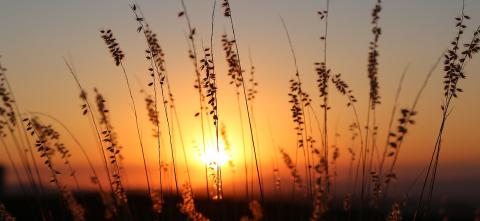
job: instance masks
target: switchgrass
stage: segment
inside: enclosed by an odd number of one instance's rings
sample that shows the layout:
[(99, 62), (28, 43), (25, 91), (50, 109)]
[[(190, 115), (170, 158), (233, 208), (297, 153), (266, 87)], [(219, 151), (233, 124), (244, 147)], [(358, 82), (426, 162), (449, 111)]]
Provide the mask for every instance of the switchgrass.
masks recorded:
[[(303, 189), (303, 185), (304, 186), (302, 178), (298, 172), (295, 164), (288, 153), (286, 153), (284, 149), (280, 149), (280, 152), (282, 156), (282, 158), (287, 167), (290, 171), (291, 176), (293, 179), (294, 185), (296, 185), (299, 189)], [(292, 200), (294, 199), (295, 195), (295, 188), (296, 187), (292, 188)]]
[[(379, 15), (382, 9), (381, 0), (377, 0), (371, 15), (372, 19), (371, 23), (373, 26), (372, 30), (373, 38), (370, 42), (368, 60), (368, 66), (367, 70), (370, 85), (369, 100), (365, 127), (366, 129), (363, 152), (361, 153), (362, 169), (360, 199), (361, 204), (360, 209), (360, 218), (363, 218), (363, 208), (365, 204), (365, 191), (370, 191), (370, 189), (366, 189), (370, 183), (367, 179), (368, 172), (367, 170), (371, 168), (376, 145), (376, 135), (377, 131), (376, 118), (376, 106), (380, 104), (379, 86), (378, 79), (378, 67), (379, 63), (378, 61), (379, 53), (378, 49), (379, 45), (379, 39), (382, 32), (379, 26)], [(369, 135), (372, 142), (369, 148)], [(366, 155), (370, 152), (371, 154), (370, 158)]]
[(190, 220), (201, 221), (208, 221), (209, 219), (205, 217), (202, 213), (198, 212), (195, 206), (194, 197), (192, 193), (191, 187), (189, 183), (186, 183), (182, 185), (183, 189), (182, 190), (182, 201), (179, 205), (180, 212), (181, 212), (186, 215)]
[(290, 79), (290, 93), (288, 94), (291, 98), (290, 102), (292, 105), (291, 111), (293, 120), (296, 125), (295, 127), (297, 138), (297, 146), (295, 156), (295, 165), (297, 165), (297, 161), (298, 149), (302, 150), (304, 158), (305, 171), (305, 175), (307, 180), (307, 191), (310, 198), (313, 194), (312, 185), (312, 178), (310, 158), (309, 142), (308, 135), (306, 113), (305, 109), (310, 105), (311, 101), (308, 94), (302, 88), (302, 83), (298, 66), (295, 52), (291, 38), (286, 25), (282, 17), (281, 19), (287, 37), (290, 48), (291, 53), (295, 68), (295, 79)]
[(97, 171), (94, 166), (92, 160), (87, 153), (87, 149), (67, 126), (62, 121), (55, 117), (49, 114), (41, 112), (29, 112), (28, 114), (32, 115), (35, 118), (40, 118), (40, 116), (46, 119), (51, 120), (55, 122), (62, 127), (63, 131), (68, 133), (69, 136), (73, 139), (75, 143), (81, 151), (83, 156), (87, 162), (89, 167), (91, 171), (90, 181), (98, 187), (100, 198), (105, 209), (104, 213), (104, 217), (108, 219), (112, 218), (116, 213), (116, 207), (111, 197), (106, 192), (102, 185), (100, 178)]
[[(328, 94), (330, 74), (330, 70), (327, 65), (328, 39), (328, 21), (329, 16), (330, 0), (326, 0), (326, 5), (324, 10), (317, 12), (320, 17), (320, 20), (324, 22), (324, 34), (320, 38), (323, 42), (323, 61), (315, 63), (315, 69), (317, 73), (318, 78), (317, 83), (319, 91), (319, 97), (323, 100), (320, 106), (323, 111), (323, 134), (322, 132), (323, 155), (320, 159), (319, 164), (324, 168), (325, 172), (324, 179), (323, 183), (324, 187), (318, 185), (316, 192), (316, 201), (314, 205), (315, 210), (313, 214), (319, 210), (320, 206), (315, 204), (319, 204), (319, 198), (323, 198), (323, 201), (325, 201), (323, 191), (325, 191), (327, 198), (328, 196), (330, 187), (329, 170), (328, 137), (328, 110), (330, 109), (328, 101)], [(317, 183), (322, 183), (321, 178), (323, 177), (319, 176)], [(324, 161), (322, 166), (321, 161)], [(322, 191), (321, 188), (326, 188)]]
[(222, 6), (224, 10), (224, 16), (228, 18), (230, 22), (231, 32), (232, 30), (233, 39), (231, 42), (235, 47), (235, 52), (237, 57), (238, 69), (239, 78), (241, 81), (242, 90), (247, 114), (247, 118), (249, 123), (250, 136), (251, 138), (253, 154), (255, 162), (255, 166), (256, 170), (261, 201), (264, 202), (264, 194), (261, 175), (259, 167), (259, 162), (257, 152), (259, 153), (255, 144), (254, 133), (252, 123), (252, 114), (249, 108), (247, 95), (247, 91), (244, 80), (243, 74), (243, 70), (240, 57), (238, 43), (235, 31), (235, 27), (232, 15), (232, 11), (228, 0), (222, 0)]
[(117, 201), (120, 206), (125, 207), (128, 203), (126, 192), (124, 187), (123, 187), (121, 175), (121, 167), (119, 166), (120, 152), (120, 147), (117, 138), (117, 136), (113, 129), (109, 115), (109, 109), (107, 108), (106, 101), (103, 96), (95, 89), (96, 96), (95, 100), (97, 105), (99, 124), (102, 128), (101, 127), (102, 140), (107, 151), (109, 162), (111, 166), (110, 169), (112, 178), (113, 178), (112, 182), (113, 192)]
[(37, 122), (33, 119), (26, 118), (24, 121), (27, 125), (27, 131), (33, 135), (36, 139), (35, 146), (40, 157), (43, 161), (43, 164), (49, 169), (50, 177), (51, 175), (49, 182), (54, 184), (58, 190), (62, 195), (64, 201), (71, 213), (73, 220), (78, 221), (85, 221), (85, 210), (77, 201), (74, 197), (70, 189), (66, 186), (60, 182), (59, 177), (60, 173), (56, 168), (52, 159), (53, 155), (55, 151), (48, 140), (51, 135), (51, 131), (48, 131)]
[(80, 83), (78, 78), (75, 72), (72, 68), (70, 64), (65, 60), (65, 63), (70, 73), (74, 79), (80, 91), (80, 96), (79, 96), (83, 103), (81, 106), (82, 115), (87, 115), (87, 113), (89, 114), (91, 121), (94, 126), (96, 136), (98, 139), (99, 148), (101, 151), (101, 156), (103, 160), (105, 172), (106, 172), (108, 181), (110, 187), (110, 191), (111, 193), (113, 189), (112, 186), (112, 181), (110, 177), (110, 172), (107, 161), (105, 152), (103, 148), (102, 141), (102, 140), (97, 122), (93, 114), (92, 109), (90, 103), (87, 98), (87, 94)]
[[(219, 39), (224, 52), (227, 69), (225, 74), (235, 91), (240, 123), (242, 144), (244, 177), (245, 209), (247, 201), (250, 215), (241, 217), (241, 220), (269, 220), (271, 215), (265, 195), (269, 183), (276, 195), (282, 194), (280, 170), (277, 155), (282, 159), (292, 180), (289, 200), (291, 204), (308, 202), (309, 220), (323, 220), (345, 215), (348, 219), (367, 220), (373, 219), (402, 220), (406, 213), (406, 199), (419, 179), (425, 176), (413, 219), (428, 219), (437, 178), (442, 140), (447, 120), (452, 111), (454, 102), (462, 91), (459, 84), (466, 76), (464, 68), (480, 50), (480, 26), (473, 29), (473, 35), (466, 44), (462, 44), (469, 17), (463, 11), (456, 19), (457, 33), (448, 51), (434, 63), (426, 75), (410, 106), (401, 108), (399, 101), (408, 67), (401, 74), (386, 127), (387, 134), (383, 150), (377, 150), (379, 123), (377, 109), (381, 102), (379, 75), (380, 38), (382, 34), (380, 24), (381, 0), (376, 0), (371, 14), (372, 40), (368, 43), (367, 76), (369, 88), (365, 120), (359, 117), (357, 96), (343, 75), (335, 72), (328, 58), (330, 1), (326, 0), (325, 9), (317, 12), (323, 27), (321, 59), (313, 65), (319, 97), (310, 98), (303, 83), (309, 80), (302, 77), (290, 34), (285, 21), (281, 18), (296, 73), (289, 82), (288, 94), (295, 135), (294, 155), (290, 155), (287, 148), (277, 146), (269, 124), (272, 147), (261, 146), (263, 152), (271, 155), (260, 154), (260, 129), (256, 124), (254, 108), (259, 86), (251, 51), (249, 50), (250, 70), (247, 77), (242, 66), (232, 9), (228, 0), (221, 0), (221, 6), (229, 27)], [(199, 47), (199, 32), (193, 25), (184, 0), (180, 0), (182, 10), (176, 16), (185, 18), (188, 30), (187, 39), (189, 59), (194, 67), (194, 88), (198, 94), (199, 104), (195, 117), (200, 118), (203, 154), (207, 156), (207, 139), (214, 139), (216, 153), (224, 152), (229, 156), (228, 165), (231, 170), (223, 170), (220, 161), (205, 162), (206, 204), (200, 204), (193, 190), (196, 182), (192, 182), (182, 131), (173, 94), (167, 72), (165, 55), (156, 36), (136, 2), (130, 6), (138, 26), (136, 30), (145, 37), (148, 81), (149, 91), (142, 89), (148, 119), (153, 126), (152, 135), (156, 142), (154, 146), (158, 156), (159, 189), (152, 188), (146, 154), (149, 149), (141, 135), (140, 115), (137, 111), (135, 98), (124, 63), (125, 56), (111, 30), (101, 30), (101, 35), (116, 65), (121, 67), (134, 115), (136, 133), (141, 153), (148, 192), (148, 208), (155, 216), (148, 214), (147, 218), (162, 219), (167, 208), (177, 208), (178, 217), (193, 220), (209, 220), (210, 216), (229, 216), (231, 211), (223, 211), (226, 204), (224, 175), (230, 172), (235, 176), (236, 162), (232, 159), (236, 148), (227, 135), (226, 124), (220, 121), (218, 97), (224, 92), (219, 89), (221, 69), (217, 67), (214, 43), (217, 1), (213, 1), (208, 45)], [(139, 215), (130, 202), (124, 185), (126, 172), (121, 165), (121, 147), (113, 126), (106, 99), (94, 88), (96, 109), (95, 113), (74, 69), (65, 61), (68, 71), (73, 77), (80, 92), (82, 114), (87, 115), (94, 129), (109, 188), (105, 190), (101, 184), (105, 177), (100, 177), (82, 139), (77, 139), (69, 128), (54, 116), (40, 112), (29, 112), (30, 117), (21, 122), (22, 116), (5, 75), (6, 69), (0, 66), (0, 140), (21, 191), (26, 197), (32, 189), (39, 212), (44, 220), (51, 220), (50, 206), (40, 204), (44, 193), (38, 161), (48, 170), (49, 180), (60, 194), (63, 205), (68, 209), (73, 220), (85, 220), (90, 211), (86, 210), (88, 201), (79, 202), (64, 179), (61, 162), (79, 192), (82, 187), (74, 165), (70, 163), (72, 155), (61, 139), (60, 131), (42, 122), (43, 118), (55, 121), (72, 137), (88, 164), (92, 183), (96, 185), (103, 204), (104, 218), (108, 220), (137, 220)], [(418, 175), (402, 199), (394, 199), (394, 203), (387, 206), (387, 198), (393, 183), (397, 180), (397, 166), (401, 150), (418, 114), (418, 104), (442, 58), (444, 74), (441, 123), (428, 167)], [(331, 141), (332, 130), (328, 127), (333, 106), (332, 87), (345, 99), (353, 121), (348, 128), (350, 135), (348, 154), (347, 191), (342, 199), (337, 199), (337, 161), (343, 152), (337, 127)], [(176, 158), (175, 129), (177, 129), (183, 152), (187, 181), (180, 186), (179, 164)], [(171, 163), (162, 162), (165, 146), (161, 144), (163, 119), (168, 135)], [(272, 165), (271, 182), (264, 182), (262, 164), (268, 168), (268, 156)], [(14, 220), (1, 203), (0, 220)], [(176, 191), (175, 203), (167, 201), (166, 188), (173, 192), (173, 183)], [(258, 180), (259, 200), (254, 195), (254, 174)], [(244, 134), (244, 111), (247, 115), (249, 136)], [(312, 107), (315, 101), (320, 103), (320, 113)], [(237, 196), (236, 184), (232, 184), (233, 196)], [(211, 205), (215, 206), (213, 213), (205, 208)], [(299, 150), (303, 156), (303, 165), (299, 158)], [(341, 202), (342, 212), (335, 204)], [(247, 143), (251, 145), (251, 152), (247, 150)], [(32, 146), (29, 133), (35, 141)], [(25, 184), (22, 172), (27, 175)], [(16, 150), (16, 158), (11, 150)], [(281, 215), (281, 207), (276, 207)], [(224, 147), (219, 146), (222, 139)]]
[[(244, 118), (241, 105), (240, 94), (241, 87), (243, 80), (241, 73), (243, 71), (239, 65), (238, 60), (238, 56), (234, 50), (234, 40), (229, 39), (228, 35), (226, 33), (222, 35), (221, 39), (223, 51), (225, 52), (225, 59), (227, 63), (228, 67), (227, 74), (229, 78), (229, 84), (234, 86), (235, 90), (236, 100), (240, 122), (241, 138), (243, 150), (244, 166), (245, 180), (245, 192), (246, 194), (245, 199), (248, 200), (253, 196), (253, 185), (249, 188), (248, 173), (247, 153), (246, 144), (246, 140), (244, 126)], [(253, 93), (249, 93), (250, 96), (248, 97), (252, 103), (254, 98), (252, 97)], [(252, 172), (252, 178), (253, 176), (253, 170)], [(253, 183), (253, 177), (252, 179), (252, 185)], [(250, 189), (251, 195), (249, 192)]]
[(398, 107), (398, 101), (401, 93), (404, 80), (408, 70), (409, 66), (406, 66), (403, 72), (399, 81), (395, 95), (394, 102), (390, 116), (389, 122), (387, 128), (389, 134), (386, 138), (384, 149), (381, 160), (379, 164), (378, 169), (380, 177), (384, 176), (383, 175), (383, 169), (385, 161), (387, 156), (388, 150), (389, 147), (391, 142), (390, 143), (393, 134), (391, 133), (394, 119), (395, 118)]
[(436, 180), (438, 166), (439, 162), (442, 139), (447, 119), (451, 112), (453, 102), (463, 90), (460, 87), (459, 82), (466, 78), (464, 68), (467, 62), (480, 52), (480, 25), (474, 31), (470, 41), (462, 45), (460, 42), (467, 27), (467, 23), (470, 17), (464, 13), (465, 5), (464, 0), (460, 17), (455, 17), (456, 23), (457, 33), (454, 39), (451, 43), (451, 48), (447, 50), (444, 56), (444, 88), (444, 92), (441, 107), (442, 114), (441, 119), (441, 123), (436, 140), (431, 158), (428, 164), (428, 168), (426, 173), (417, 207), (414, 218), (414, 220), (418, 218), (420, 219), (424, 216), (425, 208), (429, 209), (431, 202)]
[(74, 134), (66, 125), (66, 124), (61, 121), (57, 118), (49, 114), (41, 112), (30, 112), (28, 113), (36, 117), (42, 116), (42, 117), (46, 118), (55, 122), (62, 127), (63, 130), (68, 133), (69, 136), (73, 139), (75, 143), (79, 148), (81, 150), (82, 154), (87, 162), (90, 170), (91, 170), (92, 174), (90, 178), (92, 183), (96, 184), (101, 195), (105, 194), (105, 192), (101, 183), (99, 180), (99, 177), (97, 171), (93, 165), (93, 163), (87, 152), (85, 147), (84, 146)]
[[(436, 69), (440, 61), (440, 56), (435, 63), (431, 68), (427, 74), (410, 108), (404, 108), (399, 111), (401, 116), (398, 120), (397, 131), (389, 131), (387, 141), (389, 141), (388, 148), (386, 158), (392, 158), (390, 166), (386, 168), (380, 167), (379, 169), (381, 178), (385, 187), (378, 186), (377, 193), (375, 193), (375, 196), (378, 197), (378, 192), (383, 192), (383, 200), (387, 197), (390, 184), (397, 178), (396, 174), (394, 171), (395, 166), (397, 162), (400, 150), (405, 139), (409, 126), (415, 125), (415, 121), (413, 118), (417, 113), (416, 107), (433, 73)], [(388, 171), (384, 175), (383, 173), (384, 169)], [(382, 185), (381, 181), (378, 185)], [(393, 139), (390, 141), (388, 140)]]
[[(113, 182), (111, 176), (111, 171), (107, 162), (106, 152), (104, 148), (99, 127), (98, 122), (93, 113), (93, 110), (91, 105), (87, 98), (87, 94), (80, 82), (78, 78), (76, 73), (70, 64), (65, 60), (64, 60), (69, 72), (73, 78), (80, 92), (80, 98), (83, 104), (81, 106), (82, 115), (89, 115), (97, 140), (98, 147), (100, 150), (101, 157), (103, 165), (106, 175), (109, 186), (109, 192), (101, 193), (102, 202), (105, 206), (105, 210), (104, 214), (106, 219), (110, 219), (113, 217), (117, 216), (117, 200), (114, 194)], [(98, 176), (96, 179), (101, 180)]]
[[(149, 113), (154, 113), (158, 115), (157, 81), (160, 86), (165, 116), (167, 123), (169, 138), (172, 162), (174, 166), (174, 172), (175, 184), (177, 196), (179, 196), (179, 192), (174, 151), (174, 133), (175, 129), (174, 124), (171, 118), (175, 118), (177, 125), (181, 143), (189, 183), (191, 183), (191, 179), (188, 159), (186, 155), (185, 147), (180, 122), (178, 115), (172, 90), (168, 78), (165, 55), (160, 45), (156, 35), (152, 30), (146, 20), (141, 9), (137, 4), (133, 4), (131, 8), (135, 18), (139, 26), (137, 28), (137, 32), (143, 32), (148, 48), (145, 52), (148, 53), (146, 57), (149, 62), (150, 66), (148, 70), (152, 79), (148, 86), (153, 87), (154, 96), (153, 107), (149, 109)], [(159, 162), (160, 186), (162, 187), (161, 164), (160, 129), (158, 116), (156, 116), (157, 120), (155, 120), (155, 116), (151, 115), (151, 120), (157, 129), (156, 134), (159, 157)], [(167, 105), (169, 101), (170, 117), (167, 112)], [(163, 196), (163, 191), (160, 187), (160, 194)], [(168, 99), (165, 93), (165, 89), (168, 94)]]
[[(27, 177), (34, 195), (35, 197), (35, 204), (38, 205), (42, 219), (48, 218), (48, 216), (41, 206), (40, 197), (44, 192), (44, 187), (41, 178), (36, 158), (34, 156), (34, 151), (26, 131), (26, 128), (21, 121), (21, 114), (19, 106), (17, 103), (6, 73), (7, 69), (3, 67), (0, 62), (0, 96), (2, 101), (1, 104), (3, 105), (0, 109), (0, 114), (4, 120), (1, 122), (2, 136), (2, 144), (7, 148), (4, 142), (7, 140), (7, 133), (3, 131), (8, 129), (8, 133), (13, 140), (18, 155), (21, 160), (21, 163), (25, 172), (27, 173)], [(19, 135), (21, 147), (16, 138), (15, 133), (22, 134), (24, 139)], [(14, 161), (10, 153), (7, 153), (10, 162), (13, 167)], [(31, 166), (26, 153), (29, 153), (32, 162)], [(19, 178), (18, 179), (20, 187), (24, 186)], [(23, 188), (24, 193), (27, 193), (25, 186)], [(14, 168), (16, 175), (19, 170)], [(35, 174), (32, 173), (33, 169), (35, 170)]]
[(2, 117), (3, 126), (7, 132), (6, 133), (12, 140), (18, 156), (21, 160), (24, 171), (28, 174), (28, 178), (31, 186), (34, 187), (36, 186), (35, 180), (33, 176), (32, 166), (30, 164), (26, 154), (24, 145), (20, 142), (15, 130), (16, 126), (15, 127), (16, 121), (16, 116), (7, 90), (4, 83), (2, 81), (2, 85), (0, 88), (0, 93), (1, 99), (3, 104), (1, 117)]
[(137, 13), (137, 6), (133, 4), (132, 8), (136, 21), (140, 24), (136, 31), (143, 31), (145, 37), (147, 40), (148, 48), (146, 51), (147, 55), (146, 59), (150, 61), (150, 66), (148, 70), (151, 81), (148, 85), (153, 87), (153, 92), (154, 96), (153, 99), (149, 96), (146, 97), (145, 100), (150, 121), (156, 129), (153, 135), (157, 141), (158, 159), (159, 181), (160, 188), (159, 189), (160, 194), (159, 196), (160, 200), (155, 200), (153, 197), (157, 196), (155, 193), (151, 193), (152, 195), (153, 205), (155, 213), (156, 212), (161, 210), (155, 207), (158, 207), (156, 201), (163, 201), (163, 187), (161, 161), (160, 121), (159, 118), (157, 91), (157, 78), (155, 77), (155, 73), (154, 64), (160, 64), (163, 69), (163, 54), (155, 36), (152, 32), (144, 22), (143, 15), (141, 19)]
[[(217, 153), (220, 153), (219, 138), (219, 121), (218, 106), (217, 89), (218, 91), (217, 83), (217, 79), (215, 71), (214, 52), (213, 42), (214, 36), (215, 10), (218, 1), (214, 0), (213, 5), (211, 20), (210, 43), (210, 48), (203, 48), (204, 54), (204, 58), (199, 61), (205, 64), (200, 67), (205, 71), (205, 77), (203, 81), (206, 92), (206, 96), (210, 107), (208, 114), (212, 116), (212, 118), (215, 128), (215, 140)], [(217, 164), (217, 181), (216, 185), (217, 189), (216, 194), (216, 199), (223, 199), (223, 193), (222, 174), (221, 165)]]
[(68, 167), (68, 174), (74, 181), (76, 187), (78, 192), (80, 189), (80, 185), (76, 173), (75, 169), (71, 166), (70, 160), (72, 156), (69, 149), (65, 145), (65, 144), (60, 141), (60, 133), (54, 129), (51, 125), (46, 125), (40, 122), (39, 118), (32, 118), (33, 125), (38, 129), (37, 130), (44, 134), (45, 134), (44, 138), (46, 142), (49, 142), (50, 144), (59, 155), (64, 164), (64, 165)]
[[(206, 146), (204, 122), (204, 112), (205, 108), (204, 92), (202, 89), (201, 73), (200, 73), (197, 54), (197, 49), (196, 45), (195, 40), (196, 29), (192, 25), (184, 0), (181, 0), (181, 3), (183, 11), (178, 13), (178, 17), (185, 17), (189, 33), (188, 35), (189, 47), (188, 55), (192, 62), (194, 67), (195, 77), (196, 77), (195, 81), (194, 88), (198, 90), (199, 102), (199, 112), (194, 115), (196, 116), (200, 116), (200, 120), (202, 136), (203, 150), (203, 154), (207, 155)], [(208, 170), (207, 165), (204, 166), (205, 172), (206, 194), (208, 198), (210, 195), (208, 177)], [(212, 16), (212, 24), (213, 22), (213, 14)]]
[(133, 109), (135, 120), (137, 134), (142, 155), (142, 157), (146, 179), (148, 193), (148, 197), (151, 197), (152, 194), (150, 185), (150, 181), (147, 169), (147, 165), (145, 156), (145, 152), (140, 130), (138, 115), (136, 107), (135, 100), (133, 96), (132, 91), (126, 71), (122, 61), (125, 56), (120, 47), (117, 41), (114, 37), (112, 32), (109, 28), (108, 30), (102, 30), (100, 31), (102, 39), (104, 40), (114, 60), (116, 66), (120, 66), (122, 70), (126, 85), (129, 92), (131, 102)]
[[(202, 80), (204, 89), (206, 93), (205, 95), (208, 100), (207, 103), (207, 115), (211, 115), (215, 129), (215, 136), (216, 150), (218, 154), (220, 152), (219, 141), (219, 128), (218, 121), (219, 123), (218, 111), (217, 88), (215, 71), (213, 59), (213, 51), (209, 48), (204, 48), (203, 51), (204, 57), (200, 61), (200, 69), (205, 72), (205, 76)], [(215, 199), (220, 199), (223, 197), (222, 188), (222, 184), (221, 167), (217, 162), (215, 170), (216, 174), (215, 184), (216, 188), (216, 192), (214, 196)]]

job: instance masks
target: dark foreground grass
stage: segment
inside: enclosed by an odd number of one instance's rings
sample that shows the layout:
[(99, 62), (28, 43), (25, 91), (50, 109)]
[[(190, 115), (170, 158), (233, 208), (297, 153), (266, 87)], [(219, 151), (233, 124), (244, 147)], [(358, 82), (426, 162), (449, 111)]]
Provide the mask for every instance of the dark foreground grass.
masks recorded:
[[(242, 217), (248, 216), (252, 216), (250, 212), (246, 201), (226, 199), (219, 201), (208, 200), (203, 198), (196, 198), (196, 208), (212, 220), (241, 220)], [(264, 216), (264, 220), (308, 220), (312, 211), (311, 202), (306, 201), (302, 202), (292, 202), (288, 200), (278, 200), (272, 201), (266, 200), (262, 207)], [(433, 204), (431, 209), (432, 213), (427, 220), (442, 220), (443, 217), (448, 217), (452, 220), (475, 220), (476, 212), (474, 204), (463, 201), (451, 201), (447, 203), (437, 203)], [(25, 206), (32, 202), (30, 197), (25, 197), (13, 195), (4, 197), (2, 200), (8, 207), (9, 212), (19, 221), (26, 220), (41, 220), (39, 212), (33, 211), (26, 211)], [(99, 197), (95, 192), (83, 192), (74, 194), (83, 202), (86, 202), (86, 220), (105, 220), (103, 213), (105, 210)], [(129, 204), (135, 220), (153, 220), (149, 203), (149, 198), (146, 197), (143, 192), (128, 194)], [(41, 198), (42, 204), (48, 204), (51, 211), (51, 220), (71, 220), (72, 218), (67, 208), (63, 205), (60, 197), (54, 194)], [(165, 195), (165, 204), (159, 220), (187, 220), (186, 216), (180, 212), (176, 205), (178, 204), (174, 195)], [(354, 210), (350, 213), (346, 212), (341, 209), (341, 201), (332, 203), (337, 205), (337, 209), (333, 209), (324, 215), (325, 220), (358, 220), (359, 210)], [(370, 210), (363, 211), (364, 220), (384, 220), (390, 212), (389, 210), (378, 211)], [(403, 220), (411, 220), (413, 217), (415, 202), (406, 202), (410, 205), (409, 209), (402, 210)], [(389, 204), (393, 204), (393, 200)]]

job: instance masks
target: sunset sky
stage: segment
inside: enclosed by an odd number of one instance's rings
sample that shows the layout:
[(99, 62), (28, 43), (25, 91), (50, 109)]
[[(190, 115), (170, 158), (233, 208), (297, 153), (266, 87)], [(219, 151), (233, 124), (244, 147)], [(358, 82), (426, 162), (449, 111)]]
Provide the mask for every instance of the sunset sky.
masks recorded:
[[(137, 24), (129, 7), (130, 1), (100, 0), (42, 0), (1, 0), (0, 5), (0, 62), (8, 69), (7, 74), (22, 112), (43, 112), (55, 116), (67, 125), (88, 149), (90, 155), (101, 171), (101, 161), (88, 117), (82, 116), (78, 89), (63, 61), (63, 56), (72, 62), (80, 80), (93, 100), (93, 87), (100, 89), (107, 100), (114, 126), (123, 147), (124, 165), (128, 175), (127, 186), (132, 189), (145, 188), (145, 183), (132, 109), (121, 69), (115, 65), (99, 33), (104, 28), (112, 30), (126, 55), (124, 64), (131, 81), (141, 120), (141, 129), (153, 186), (158, 187), (157, 153), (155, 139), (151, 136), (153, 127), (147, 118), (144, 97), (139, 91), (144, 88), (151, 94), (148, 84), (148, 64), (144, 57), (146, 46), (143, 35), (136, 32)], [(288, 101), (289, 80), (294, 77), (295, 69), (280, 18), (284, 19), (291, 35), (296, 52), (304, 88), (314, 100), (312, 106), (320, 114), (320, 103), (313, 63), (321, 60), (323, 51), (321, 38), (324, 28), (316, 12), (325, 8), (325, 1), (313, 0), (232, 0), (231, 4), (243, 67), (249, 73), (249, 50), (253, 62), (259, 93), (254, 105), (254, 115), (258, 136), (259, 153), (265, 185), (272, 189), (272, 164), (278, 163), (286, 186), (291, 185), (289, 174), (277, 148), (285, 148), (291, 156), (295, 153), (295, 133)], [(456, 32), (454, 18), (461, 13), (462, 0), (384, 0), (379, 22), (383, 32), (380, 38), (379, 76), (381, 103), (377, 110), (377, 121), (379, 125), (379, 148), (383, 148), (389, 118), (397, 85), (403, 69), (410, 65), (399, 102), (400, 107), (410, 107), (427, 72), (437, 59), (448, 47)], [(194, 77), (193, 66), (188, 58), (187, 27), (184, 19), (176, 16), (182, 10), (180, 0), (138, 0), (147, 20), (158, 37), (166, 55), (166, 65), (180, 118), (187, 156), (190, 161), (194, 188), (204, 188), (200, 122), (194, 116), (198, 109), (198, 94), (193, 87)], [(448, 195), (452, 198), (479, 199), (480, 171), (480, 99), (480, 60), (477, 56), (466, 68), (467, 79), (459, 84), (465, 92), (456, 100), (445, 131), (440, 162), (438, 195)], [(372, 37), (370, 15), (374, 2), (370, 0), (331, 0), (329, 16), (328, 66), (335, 73), (340, 73), (349, 84), (358, 100), (359, 119), (364, 123), (367, 109), (369, 88), (367, 70), (368, 43)], [(432, 152), (441, 117), (442, 81), (443, 71), (438, 67), (419, 102), (417, 122), (410, 130), (400, 154), (397, 173), (401, 183), (396, 191), (402, 193), (426, 165)], [(232, 148), (232, 159), (236, 165), (235, 174), (225, 165), (224, 185), (226, 195), (232, 194), (233, 188), (243, 188), (243, 158), (240, 123), (234, 86), (228, 84), (225, 57), (219, 38), (226, 32), (231, 36), (230, 26), (218, 4), (214, 35), (214, 55), (218, 77), (219, 121), (225, 125)], [(347, 128), (353, 121), (351, 110), (346, 107), (346, 100), (336, 92), (332, 85), (330, 99), (332, 108), (329, 116), (330, 144), (336, 141), (341, 150), (338, 165), (338, 182), (346, 181), (349, 162), (350, 133)], [(197, 45), (209, 45), (212, 0), (186, 0), (193, 26), (197, 29)], [(72, 162), (82, 178), (84, 188), (93, 188), (89, 181), (89, 170), (78, 148), (67, 134), (61, 134), (73, 155)], [(465, 13), (472, 17), (464, 40), (470, 40), (472, 29), (480, 24), (480, 0), (465, 0)], [(176, 138), (179, 178), (183, 182), (187, 179), (179, 137)], [(0, 149), (0, 162), (5, 166), (9, 166), (4, 152)], [(162, 153), (165, 161), (170, 163), (169, 150), (165, 148)], [(209, 134), (209, 148), (213, 148), (213, 124)], [(167, 134), (165, 130), (162, 134), (163, 148), (168, 146)], [(10, 172), (7, 179), (12, 186), (16, 181)], [(54, 121), (43, 119), (47, 122), (62, 130)], [(248, 135), (247, 122), (244, 117), (245, 134)], [(462, 189), (452, 189), (452, 182)], [(160, 124), (166, 125), (163, 117)], [(341, 135), (335, 139), (334, 133)]]

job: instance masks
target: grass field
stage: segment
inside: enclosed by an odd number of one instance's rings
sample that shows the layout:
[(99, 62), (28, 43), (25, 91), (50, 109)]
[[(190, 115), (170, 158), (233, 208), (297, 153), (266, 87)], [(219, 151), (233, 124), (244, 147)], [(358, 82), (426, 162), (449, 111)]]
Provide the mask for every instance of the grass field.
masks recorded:
[[(56, 66), (38, 65), (27, 56), (19, 56), (17, 62), (2, 62), (0, 66), (0, 161), (6, 169), (7, 185), (0, 194), (0, 220), (337, 220), (480, 220), (476, 172), (478, 168), (478, 113), (468, 115), (478, 109), (478, 79), (474, 76), (479, 70), (477, 54), (480, 50), (480, 28), (477, 16), (468, 6), (479, 7), (473, 2), (459, 1), (455, 3), (460, 9), (448, 24), (436, 25), (450, 35), (434, 34), (430, 42), (447, 39), (439, 48), (417, 47), (395, 57), (393, 47), (408, 47), (410, 43), (392, 43), (389, 32), (401, 26), (386, 26), (382, 19), (390, 13), (398, 13), (382, 0), (368, 1), (368, 25), (361, 30), (355, 21), (345, 27), (338, 27), (338, 15), (354, 17), (354, 12), (337, 11), (337, 1), (325, 0), (316, 2), (318, 9), (302, 12), (294, 11), (295, 3), (289, 1), (291, 13), (278, 15), (276, 36), (255, 35), (255, 24), (265, 22), (263, 28), (271, 30), (265, 18), (245, 23), (247, 3), (225, 0), (198, 2), (180, 0), (163, 4), (168, 8), (175, 3), (178, 10), (169, 14), (184, 32), (168, 43), (177, 26), (156, 26), (159, 12), (151, 13), (154, 7), (134, 1), (115, 3), (128, 8), (129, 22), (121, 27), (114, 20), (112, 28), (104, 19), (84, 18), (99, 27), (97, 32), (81, 35), (96, 36), (97, 42), (91, 44), (90, 39), (70, 47), (99, 51), (82, 57), (97, 62), (87, 67), (77, 66), (74, 53), (55, 58), (62, 74), (54, 78), (30, 73), (35, 85), (43, 85), (44, 89), (38, 91), (29, 86), (30, 78), (6, 69), (9, 63), (39, 70), (55, 70)], [(310, 22), (294, 23), (291, 18), (307, 13), (316, 16), (314, 28), (307, 26)], [(340, 54), (341, 47), (359, 39), (366, 40), (359, 50), (352, 48)], [(344, 73), (359, 60), (364, 69)], [(337, 35), (343, 29), (358, 31), (359, 35)], [(414, 59), (429, 50), (434, 57)], [(181, 44), (185, 51), (167, 50)], [(263, 42), (253, 47), (245, 39)], [(262, 46), (281, 42), (263, 52)], [(470, 110), (456, 117), (458, 108)], [(282, 55), (284, 60), (268, 61)], [(77, 37), (60, 35), (63, 40)], [(472, 94), (462, 101), (465, 91)], [(275, 72), (262, 67), (272, 65)], [(11, 43), (22, 47), (20, 40)], [(39, 104), (45, 109), (32, 108)]]

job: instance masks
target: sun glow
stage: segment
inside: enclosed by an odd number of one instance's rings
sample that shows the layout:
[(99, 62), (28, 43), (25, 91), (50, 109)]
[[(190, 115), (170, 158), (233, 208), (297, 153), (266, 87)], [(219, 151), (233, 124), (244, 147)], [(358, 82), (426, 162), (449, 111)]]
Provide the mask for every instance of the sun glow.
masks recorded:
[(227, 163), (230, 159), (230, 157), (227, 153), (222, 150), (221, 149), (218, 153), (216, 150), (210, 149), (205, 152), (207, 153), (202, 154), (201, 158), (202, 162), (206, 164), (207, 165), (214, 163), (220, 166), (222, 166)]

